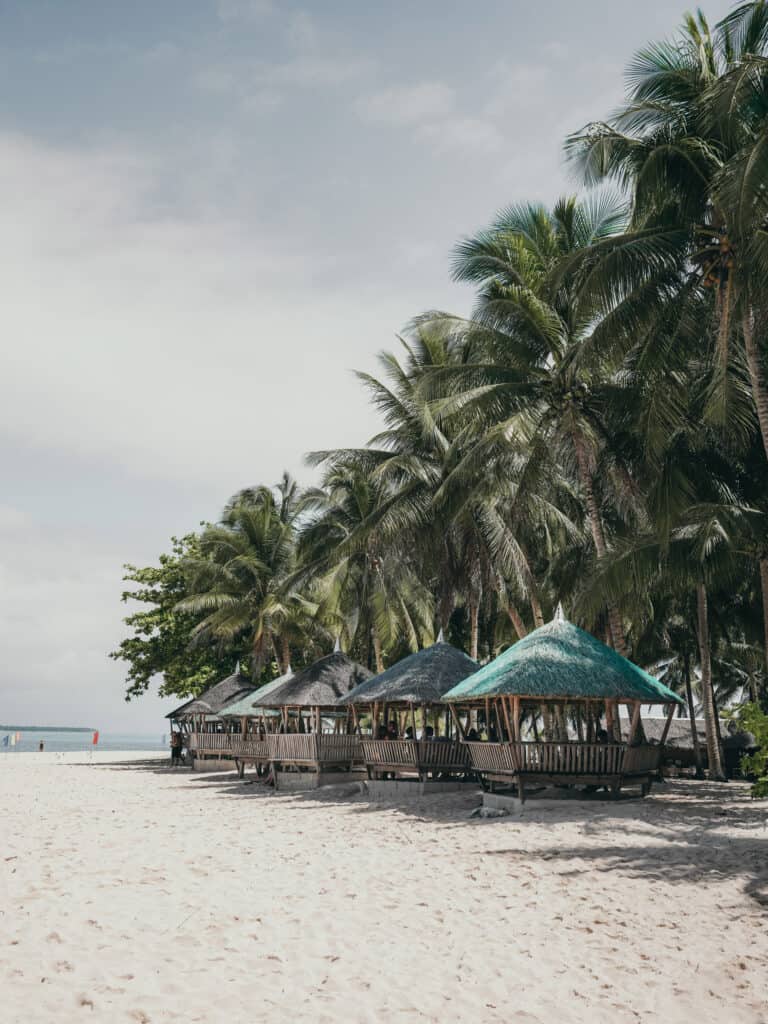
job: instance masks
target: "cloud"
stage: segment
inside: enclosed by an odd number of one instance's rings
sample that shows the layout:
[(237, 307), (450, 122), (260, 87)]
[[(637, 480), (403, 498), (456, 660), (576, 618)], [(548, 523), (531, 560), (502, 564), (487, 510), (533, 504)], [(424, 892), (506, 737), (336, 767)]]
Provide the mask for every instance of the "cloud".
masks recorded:
[(453, 111), (455, 103), (454, 90), (444, 83), (437, 81), (426, 81), (408, 86), (400, 86), (387, 89), (359, 98), (354, 105), (359, 116), (366, 121), (410, 125), (421, 124), (449, 116)]
[(484, 107), (485, 115), (492, 118), (507, 118), (511, 113), (526, 112), (544, 106), (550, 111), (552, 107), (552, 89), (544, 88), (551, 83), (552, 71), (548, 66), (541, 64), (509, 63), (502, 61), (491, 67), (488, 73), (487, 94), (489, 98)]
[(300, 56), (282, 63), (263, 64), (256, 69), (254, 76), (257, 81), (274, 86), (309, 88), (340, 85), (370, 73), (375, 66), (374, 60), (365, 57), (337, 58), (314, 56)]
[(470, 155), (500, 153), (505, 145), (505, 137), (494, 123), (480, 118), (459, 117), (421, 126), (420, 130), (425, 138), (429, 139), (436, 148), (443, 151), (464, 152)]
[(301, 10), (293, 13), (288, 21), (287, 37), (290, 44), (299, 49), (311, 49), (317, 44), (318, 34), (316, 25), (312, 16), (309, 12)]
[(503, 148), (504, 136), (490, 119), (464, 114), (458, 109), (455, 91), (445, 83), (438, 81), (426, 81), (410, 85), (393, 87), (359, 98), (354, 105), (359, 117), (368, 122), (412, 127), (417, 136), (439, 152), (496, 153)]
[(272, 14), (275, 9), (274, 0), (217, 0), (216, 8), (219, 19), (224, 22), (253, 22)]

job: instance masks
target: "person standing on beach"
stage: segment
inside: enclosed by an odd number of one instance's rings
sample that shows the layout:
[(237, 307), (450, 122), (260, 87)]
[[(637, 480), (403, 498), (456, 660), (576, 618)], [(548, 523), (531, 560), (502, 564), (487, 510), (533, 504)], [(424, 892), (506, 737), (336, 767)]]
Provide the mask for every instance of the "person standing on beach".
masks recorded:
[(41, 739), (39, 742), (39, 746), (38, 748), (40, 752), (44, 752), (44, 740)]
[(172, 731), (171, 736), (171, 766), (180, 765), (181, 763), (182, 742), (182, 734), (178, 731)]

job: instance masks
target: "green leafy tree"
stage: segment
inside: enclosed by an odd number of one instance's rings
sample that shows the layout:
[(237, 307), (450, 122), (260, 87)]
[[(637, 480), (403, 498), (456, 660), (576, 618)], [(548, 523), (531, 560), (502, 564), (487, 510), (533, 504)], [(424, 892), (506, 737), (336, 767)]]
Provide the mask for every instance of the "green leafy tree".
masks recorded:
[(212, 641), (234, 643), (245, 640), (249, 643), (252, 674), (256, 679), (273, 656), (284, 672), (291, 662), (291, 639), (304, 630), (308, 633), (315, 608), (294, 585), (293, 577), (296, 567), (296, 531), (302, 504), (301, 495), (293, 480), (286, 475), (275, 490), (262, 486), (239, 492), (226, 507), (220, 523), (206, 528), (199, 538), (199, 551), (192, 553), (182, 562), (187, 591), (176, 606), (178, 611), (194, 615), (197, 620), (192, 633), (193, 643), (206, 645)]
[(159, 695), (183, 698), (197, 695), (233, 669), (239, 657), (245, 652), (238, 642), (190, 645), (191, 636), (201, 617), (180, 611), (176, 608), (187, 592), (184, 564), (188, 558), (199, 557), (199, 537), (191, 534), (179, 539), (173, 537), (171, 553), (160, 555), (158, 566), (140, 568), (126, 564), (123, 580), (132, 586), (123, 592), (122, 599), (126, 604), (136, 602), (143, 607), (123, 620), (131, 632), (109, 656), (128, 665), (126, 700), (130, 700), (146, 692), (154, 679), (161, 677)]

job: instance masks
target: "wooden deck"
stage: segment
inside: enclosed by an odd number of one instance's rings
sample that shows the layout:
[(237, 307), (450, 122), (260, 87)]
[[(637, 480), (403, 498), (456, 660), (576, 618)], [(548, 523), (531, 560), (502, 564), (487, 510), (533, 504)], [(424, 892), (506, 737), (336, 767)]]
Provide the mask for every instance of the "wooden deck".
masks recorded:
[(363, 759), (370, 778), (374, 778), (384, 772), (400, 775), (417, 774), (420, 780), (424, 781), (430, 773), (443, 775), (447, 774), (464, 773), (471, 770), (470, 756), (467, 745), (457, 741), (425, 740), (375, 740), (363, 738), (361, 742)]
[(466, 744), (473, 768), (485, 783), (491, 786), (496, 782), (515, 783), (523, 797), (525, 783), (589, 785), (609, 786), (613, 794), (617, 793), (625, 782), (640, 783), (644, 795), (660, 769), (663, 750), (661, 746), (643, 745), (632, 747), (622, 744), (606, 744), (570, 742), (522, 742), (504, 743), (470, 742)]

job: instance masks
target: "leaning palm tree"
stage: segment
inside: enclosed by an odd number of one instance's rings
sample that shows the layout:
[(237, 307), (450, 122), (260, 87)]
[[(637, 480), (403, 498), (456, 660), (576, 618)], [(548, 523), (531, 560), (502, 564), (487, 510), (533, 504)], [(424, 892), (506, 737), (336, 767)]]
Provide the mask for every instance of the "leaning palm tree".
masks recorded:
[[(469, 321), (439, 313), (427, 313), (422, 320), (457, 344), (470, 345), (475, 357), (465, 365), (436, 371), (424, 383), (442, 419), (460, 415), (479, 438), (469, 458), (482, 465), (516, 459), (523, 489), (535, 487), (544, 472), (559, 466), (576, 481), (598, 560), (607, 557), (611, 531), (637, 519), (641, 498), (607, 428), (606, 413), (623, 402), (623, 384), (601, 357), (603, 338), (619, 327), (615, 312), (582, 291), (584, 269), (569, 270), (574, 255), (613, 235), (623, 225), (624, 205), (608, 195), (594, 195), (582, 200), (563, 198), (550, 210), (534, 204), (513, 207), (503, 212), (490, 229), (462, 243), (456, 253), (455, 278), (481, 285), (474, 315)], [(617, 606), (608, 607), (609, 637), (618, 651), (626, 653), (625, 627)]]

